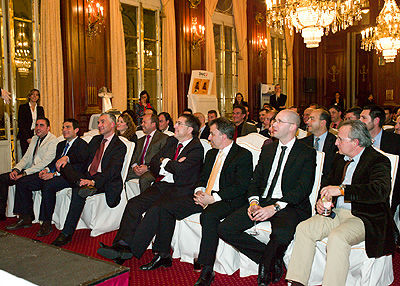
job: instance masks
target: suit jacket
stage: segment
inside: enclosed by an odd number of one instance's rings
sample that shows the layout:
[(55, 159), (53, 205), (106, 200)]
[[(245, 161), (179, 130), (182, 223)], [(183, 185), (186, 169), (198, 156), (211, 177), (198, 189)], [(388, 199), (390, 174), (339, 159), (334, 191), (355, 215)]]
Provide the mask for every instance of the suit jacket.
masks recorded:
[[(372, 147), (367, 147), (361, 156), (352, 178), (352, 184), (346, 185), (344, 199), (346, 201), (351, 202), (351, 211), (354, 216), (358, 217), (363, 221), (365, 228), (365, 238), (366, 250), (368, 257), (378, 257), (392, 253), (395, 247), (393, 234), (394, 222), (390, 210), (389, 199), (391, 188), (391, 177), (390, 173), (391, 167), (389, 159), (377, 151)], [(324, 180), (322, 186), (331, 185), (340, 185), (341, 183), (345, 162), (343, 155), (337, 154), (334, 161), (332, 170), (326, 181)]]
[(247, 123), (249, 122), (244, 122), (241, 130), (240, 136), (237, 137), (240, 137), (245, 136), (251, 133), (257, 133), (257, 129), (255, 125), (253, 124)]
[(206, 124), (204, 129), (201, 133), (200, 135), (200, 139), (207, 139), (207, 141), (210, 134), (210, 126), (209, 128), (208, 124)]
[[(161, 158), (167, 158), (172, 159), (165, 165), (165, 170), (173, 174), (174, 184), (178, 193), (183, 195), (192, 193), (194, 188), (200, 177), (200, 172), (203, 164), (204, 152), (203, 146), (198, 138), (193, 138), (181, 151), (176, 161), (173, 161), (178, 143), (178, 141), (174, 136), (168, 137), (165, 145), (152, 159), (150, 163), (150, 169), (154, 176), (158, 177), (161, 165)], [(180, 162), (178, 160), (183, 157), (187, 158), (184, 161)], [(159, 184), (164, 182), (159, 182)]]
[[(19, 131), (17, 137), (18, 139), (25, 140), (32, 137), (31, 135), (32, 117), (32, 116), (29, 103), (27, 103), (19, 106), (18, 113), (18, 125)], [(42, 117), (44, 117), (44, 110), (42, 106), (37, 105), (37, 118)]]
[(261, 131), (258, 133), (268, 138), (272, 138), (271, 137), (269, 133), (269, 130), (267, 129), (265, 129)]
[[(101, 168), (102, 172), (98, 173), (94, 176), (95, 186), (98, 189), (105, 192), (107, 205), (110, 207), (114, 207), (118, 205), (120, 201), (120, 196), (122, 191), (123, 185), (121, 174), (124, 159), (127, 149), (125, 144), (115, 135), (114, 135), (103, 155), (101, 162)], [(92, 162), (96, 152), (100, 145), (104, 137), (103, 135), (96, 135), (91, 140), (88, 147), (89, 155), (88, 163), (86, 169), (87, 171), (88, 165)]]
[[(323, 169), (323, 176), (328, 176), (332, 166), (333, 160), (338, 149), (336, 145), (335, 144), (336, 140), (336, 136), (329, 132), (328, 131), (324, 144), (323, 149), (322, 149), (325, 154), (325, 157)], [(314, 142), (315, 138), (313, 134), (310, 135), (302, 139), (300, 139), (300, 141), (313, 148), (314, 146)]]
[[(70, 147), (66, 155), (69, 157), (69, 163), (77, 172), (81, 173), (85, 173), (87, 167), (88, 155), (89, 157), (88, 144), (84, 140), (79, 137), (78, 136)], [(60, 159), (65, 147), (67, 140), (63, 140), (57, 144), (56, 155), (53, 161), (47, 166), (50, 170), (54, 170), (56, 162)]]
[[(311, 207), (309, 197), (314, 183), (316, 164), (316, 151), (308, 146), (300, 142), (297, 138), (289, 154), (283, 170), (281, 184), (282, 193), (283, 197), (278, 201), (286, 202), (290, 206), (300, 211), (303, 215), (307, 217), (311, 215)], [(279, 141), (276, 141), (263, 147), (248, 190), (248, 197), (257, 196), (261, 197), (266, 189), (268, 178), (272, 171), (274, 175), (275, 170), (271, 169)], [(274, 201), (266, 204), (272, 204)], [(268, 197), (273, 194), (268, 194)]]
[[(158, 153), (165, 144), (166, 141), (168, 137), (167, 135), (163, 133), (158, 130), (156, 130), (151, 141), (149, 145), (144, 159), (145, 163), (149, 164), (153, 156)], [(132, 155), (131, 166), (135, 163), (139, 165), (144, 145), (146, 140), (146, 136), (144, 136), (139, 139), (138, 139), (133, 156)]]
[[(233, 208), (238, 208), (246, 203), (246, 192), (253, 172), (252, 156), (251, 152), (235, 143), (234, 142), (225, 160), (221, 170), (219, 181), (219, 190), (217, 194), (221, 197), (222, 201), (228, 201), (232, 203)], [(197, 187), (206, 187), (215, 161), (219, 151), (218, 149), (212, 149), (207, 152), (205, 161)]]
[(279, 98), (277, 101), (276, 95), (275, 93), (270, 96), (270, 105), (274, 107), (275, 109), (280, 110), (281, 110), (280, 106), (285, 106), (287, 98), (287, 96), (286, 95), (281, 93)]
[(26, 153), (14, 168), (20, 170), (25, 170), (26, 174), (29, 175), (38, 172), (42, 170), (55, 158), (56, 152), (56, 147), (59, 140), (52, 133), (48, 132), (47, 136), (45, 138), (38, 147), (36, 151), (35, 156), (33, 158), (35, 148), (39, 137), (36, 135), (33, 136)]

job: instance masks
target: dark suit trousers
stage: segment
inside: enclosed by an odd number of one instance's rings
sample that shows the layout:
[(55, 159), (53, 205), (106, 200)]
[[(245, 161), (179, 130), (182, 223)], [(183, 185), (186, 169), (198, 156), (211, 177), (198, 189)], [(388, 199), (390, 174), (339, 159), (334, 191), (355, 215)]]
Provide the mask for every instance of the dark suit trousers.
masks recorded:
[[(293, 238), (297, 224), (301, 221), (305, 219), (297, 210), (289, 206), (286, 207), (267, 220), (271, 221), (272, 231), (268, 244), (266, 245), (254, 237), (246, 233), (245, 231), (253, 226), (254, 222), (247, 215), (248, 204), (227, 217), (220, 225), (218, 229), (218, 234), (222, 239), (236, 248), (256, 263), (264, 262), (267, 269), (273, 266), (276, 258), (282, 258), (287, 247)], [(261, 202), (261, 206), (269, 205)]]
[(178, 200), (170, 201), (163, 203), (160, 213), (160, 221), (159, 228), (153, 249), (161, 253), (169, 253), (171, 241), (174, 231), (176, 220), (181, 220), (195, 213), (201, 212), (200, 221), (202, 228), (201, 240), (198, 261), (201, 265), (214, 265), (218, 244), (219, 236), (218, 238), (217, 230), (221, 220), (225, 218), (235, 210), (229, 202), (221, 201), (209, 205), (204, 209), (200, 206), (194, 203), (193, 196), (187, 196)]
[(33, 209), (32, 192), (41, 190), (42, 196), (39, 220), (44, 221), (51, 221), (52, 219), (56, 201), (56, 193), (61, 190), (65, 188), (70, 187), (69, 183), (61, 176), (55, 177), (49, 180), (43, 180), (39, 178), (38, 173), (33, 174), (22, 178), (25, 180), (18, 180), (16, 185), (16, 189), (14, 209), (14, 213), (25, 215), (33, 214)]
[(126, 181), (128, 181), (132, 179), (139, 179), (139, 183), (140, 193), (143, 193), (146, 189), (150, 187), (151, 185), (155, 180), (155, 178), (150, 171), (147, 172), (140, 176), (136, 175), (133, 171), (132, 168), (130, 168)]
[[(159, 210), (161, 204), (170, 200), (176, 200), (178, 195), (173, 184), (162, 182), (160, 182), (153, 185), (138, 196), (131, 198), (125, 208), (118, 232), (114, 240), (113, 244), (117, 244), (121, 240), (127, 243), (130, 247), (135, 257), (140, 258), (148, 246), (158, 229), (159, 223)], [(141, 216), (146, 212), (145, 217)]]
[(0, 214), (6, 215), (5, 214), (6, 209), (7, 205), (8, 193), (9, 186), (15, 185), (16, 181), (10, 179), (9, 176), (10, 172), (8, 172), (0, 175)]

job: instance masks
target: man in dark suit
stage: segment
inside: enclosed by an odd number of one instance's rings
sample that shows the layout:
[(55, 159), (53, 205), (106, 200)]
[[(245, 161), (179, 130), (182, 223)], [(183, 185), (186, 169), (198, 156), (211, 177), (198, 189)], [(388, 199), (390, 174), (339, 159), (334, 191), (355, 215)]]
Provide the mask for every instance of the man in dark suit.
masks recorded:
[(287, 97), (286, 95), (281, 93), (282, 92), (280, 84), (276, 84), (274, 93), (270, 96), (270, 105), (279, 111), (285, 108)]
[[(153, 250), (161, 256), (166, 256), (169, 252), (176, 221), (195, 213), (201, 213), (200, 220), (202, 227), (202, 236), (198, 261), (203, 267), (202, 273), (195, 285), (210, 285), (215, 275), (213, 270), (218, 244), (217, 228), (221, 220), (246, 203), (246, 191), (252, 175), (252, 156), (249, 151), (239, 146), (233, 141), (234, 125), (227, 119), (222, 117), (210, 122), (210, 141), (214, 148), (207, 153), (204, 166), (194, 194), (188, 195), (177, 200), (164, 203), (160, 206), (160, 222)], [(142, 270), (151, 270), (162, 266), (161, 260), (153, 259), (151, 263), (141, 266)], [(143, 253), (150, 241), (146, 241), (140, 250), (139, 255)]]
[(116, 119), (114, 115), (109, 113), (103, 113), (99, 118), (98, 123), (99, 135), (93, 137), (88, 146), (89, 152), (88, 162), (86, 172), (81, 173), (77, 171), (69, 164), (67, 159), (63, 157), (58, 163), (60, 172), (69, 183), (74, 186), (72, 189), (72, 196), (69, 209), (63, 230), (58, 237), (54, 240), (52, 244), (58, 246), (62, 246), (71, 241), (73, 235), (84, 207), (87, 197), (99, 193), (105, 193), (106, 201), (107, 205), (112, 208), (119, 204), (123, 185), (121, 174), (125, 154), (127, 150), (126, 146), (115, 134)]
[(168, 137), (167, 135), (158, 130), (159, 124), (159, 120), (158, 116), (153, 114), (154, 115), (144, 115), (142, 121), (142, 129), (145, 134), (146, 135), (138, 139), (135, 149), (131, 162), (131, 166), (129, 169), (126, 181), (136, 178), (139, 178), (140, 193), (144, 191), (154, 182), (155, 178), (150, 171), (149, 166), (151, 160), (154, 155), (158, 153), (165, 144)]
[(205, 117), (201, 112), (197, 112), (193, 114), (193, 115), (199, 119), (200, 124), (199, 135), (198, 137), (201, 139), (208, 139), (210, 132), (210, 128), (208, 124), (207, 125), (205, 121)]
[[(298, 141), (295, 136), (301, 120), (296, 112), (289, 110), (282, 110), (276, 117), (273, 127), (273, 136), (279, 140), (265, 146), (263, 148), (251, 182), (248, 189), (248, 200), (249, 204), (241, 208), (229, 216), (219, 225), (218, 232), (219, 236), (254, 261), (259, 264), (258, 285), (267, 285), (273, 281), (278, 281), (283, 271), (283, 254), (293, 237), (297, 224), (311, 216), (311, 208), (309, 197), (314, 182), (316, 163), (316, 154), (315, 150)], [(254, 226), (254, 222), (267, 221), (271, 221), (272, 231), (268, 244), (266, 245), (244, 231)]]
[[(42, 170), (53, 160), (56, 154), (56, 148), (58, 141), (55, 135), (50, 132), (50, 121), (46, 118), (38, 118), (36, 122), (35, 131), (35, 136), (33, 136), (27, 151), (23, 157), (14, 167), (11, 171), (0, 175), (0, 220), (5, 220), (6, 218), (5, 213), (7, 204), (8, 192), (8, 187), (14, 185), (18, 182), (22, 182), (29, 179), (29, 176)], [(33, 213), (28, 217), (21, 217), (20, 220), (24, 220), (28, 226), (31, 222)]]
[(325, 157), (323, 169), (323, 176), (327, 176), (330, 171), (334, 157), (338, 149), (335, 144), (336, 136), (332, 134), (328, 131), (331, 123), (331, 117), (329, 112), (323, 109), (314, 109), (311, 113), (307, 122), (308, 128), (308, 132), (311, 132), (312, 134), (300, 140), (307, 145), (314, 148), (315, 150), (320, 151), (325, 153)]
[[(39, 237), (45, 236), (51, 233), (52, 229), (51, 223), (56, 201), (56, 194), (58, 191), (68, 187), (72, 187), (64, 177), (60, 175), (59, 170), (58, 162), (62, 162), (61, 158), (67, 159), (72, 168), (79, 172), (84, 172), (87, 166), (88, 152), (88, 144), (82, 139), (77, 136), (79, 129), (79, 124), (77, 120), (73, 119), (66, 119), (63, 124), (63, 135), (65, 140), (58, 143), (56, 151), (56, 156), (52, 162), (45, 168), (39, 172), (28, 176), (26, 180), (16, 183), (16, 188), (14, 208), (14, 212), (27, 217), (33, 212), (32, 191), (37, 191), (41, 190), (42, 196), (39, 219), (42, 223), (37, 235)], [(31, 221), (27, 224), (22, 220), (6, 228), (14, 231), (20, 228), (31, 226)]]
[[(349, 258), (351, 247), (365, 240), (366, 250), (368, 257), (379, 257), (391, 254), (394, 249), (393, 229), (394, 225), (389, 204), (391, 185), (391, 168), (389, 159), (371, 147), (371, 137), (363, 123), (359, 121), (346, 121), (340, 124), (336, 144), (340, 152), (335, 157), (332, 170), (327, 179), (323, 181), (319, 199), (316, 206), (318, 214), (298, 225), (296, 232), (295, 242), (286, 277), (294, 285), (308, 285), (308, 280), (314, 258), (316, 242), (328, 236), (327, 258), (322, 285), (345, 285), (349, 266)], [(331, 210), (332, 205), (324, 208), (323, 200), (330, 201), (332, 198), (335, 208)], [(326, 209), (328, 214), (324, 216)]]
[(236, 105), (238, 106), (234, 106), (233, 111), (232, 120), (235, 126), (234, 136), (233, 138), (235, 142), (238, 136), (239, 137), (245, 136), (251, 133), (257, 133), (257, 129), (255, 125), (247, 122), (245, 122), (246, 114), (246, 108), (240, 105)]
[[(201, 169), (203, 162), (203, 147), (198, 138), (199, 122), (197, 118), (190, 114), (182, 114), (175, 123), (175, 133), (174, 137), (169, 137), (164, 147), (152, 159), (150, 163), (150, 169), (157, 177), (155, 183), (141, 194), (129, 200), (123, 215), (118, 233), (114, 239), (112, 246), (108, 246), (101, 243), (98, 252), (100, 255), (113, 260), (118, 263), (123, 263), (124, 260), (129, 259), (134, 255), (139, 256), (136, 250), (142, 242), (152, 238), (155, 234), (159, 225), (159, 205), (170, 201), (174, 201), (181, 197), (193, 194), (193, 190), (199, 178)], [(172, 260), (168, 252), (168, 256), (162, 258), (165, 264), (171, 264)], [(145, 217), (141, 216), (146, 212)]]

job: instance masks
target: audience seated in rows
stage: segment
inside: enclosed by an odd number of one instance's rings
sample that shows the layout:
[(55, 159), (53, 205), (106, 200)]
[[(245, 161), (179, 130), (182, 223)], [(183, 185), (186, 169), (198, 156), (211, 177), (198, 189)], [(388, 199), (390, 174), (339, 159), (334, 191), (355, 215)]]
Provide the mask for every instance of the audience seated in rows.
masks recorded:
[(210, 132), (210, 128), (207, 123), (206, 125), (205, 118), (205, 117), (201, 112), (198, 112), (194, 113), (194, 115), (199, 121), (200, 123), (199, 135), (197, 136), (201, 139), (208, 139)]
[(174, 126), (173, 121), (170, 114), (167, 112), (162, 112), (158, 114), (159, 124), (159, 130), (164, 133), (164, 132), (168, 131), (170, 132), (174, 132)]
[(233, 111), (232, 120), (235, 126), (234, 136), (233, 138), (235, 142), (238, 136), (239, 137), (244, 136), (246, 135), (253, 132), (257, 133), (257, 130), (254, 124), (247, 123), (245, 120), (246, 116), (246, 111), (245, 107), (241, 106), (234, 106)]

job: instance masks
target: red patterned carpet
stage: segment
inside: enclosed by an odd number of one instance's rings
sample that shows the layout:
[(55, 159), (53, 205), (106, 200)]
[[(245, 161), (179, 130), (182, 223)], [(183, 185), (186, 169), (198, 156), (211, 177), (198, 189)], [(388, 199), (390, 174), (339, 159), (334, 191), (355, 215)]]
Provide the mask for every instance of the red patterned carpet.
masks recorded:
[[(188, 263), (183, 263), (175, 259), (171, 268), (154, 270), (154, 271), (140, 271), (139, 266), (146, 263), (151, 260), (152, 256), (151, 251), (147, 251), (140, 260), (134, 259), (124, 264), (131, 268), (130, 275), (130, 286), (153, 286), (158, 285), (167, 286), (189, 286), (194, 284), (200, 274), (193, 271), (193, 265)], [(111, 245), (115, 232), (104, 234), (94, 238), (89, 236), (90, 230), (80, 230), (75, 232), (72, 242), (66, 245), (64, 248), (75, 252), (97, 258), (102, 259), (96, 252), (100, 241)], [(238, 271), (231, 276), (227, 275), (217, 274), (212, 286), (218, 286), (226, 285), (235, 286), (257, 285), (256, 276), (240, 278)], [(45, 243), (51, 243), (59, 234), (59, 230), (54, 230), (49, 236), (42, 238), (36, 238), (36, 233), (39, 228), (39, 224), (34, 224), (33, 227), (10, 232), (20, 236), (39, 240)], [(394, 258), (393, 263), (395, 280), (392, 285), (400, 285), (400, 256), (398, 253)], [(5, 226), (14, 223), (17, 219), (9, 219), (4, 222), (0, 222), (0, 229), (5, 231)], [(273, 284), (277, 286), (287, 285), (283, 278), (279, 283)]]

